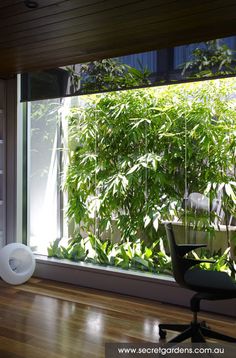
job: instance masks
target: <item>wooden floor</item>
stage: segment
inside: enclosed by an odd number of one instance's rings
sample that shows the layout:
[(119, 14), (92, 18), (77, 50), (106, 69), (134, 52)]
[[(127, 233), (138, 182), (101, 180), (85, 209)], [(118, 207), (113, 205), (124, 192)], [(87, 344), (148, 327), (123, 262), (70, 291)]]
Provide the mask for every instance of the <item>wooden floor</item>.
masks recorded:
[[(190, 322), (191, 315), (187, 309), (140, 299), (92, 290), (55, 282), (33, 278), (26, 284), (19, 286), (10, 286), (0, 280), (0, 358), (7, 358), (83, 358), (104, 357), (104, 343), (109, 342), (130, 342), (134, 343), (153, 342), (158, 342), (158, 323), (163, 322)], [(224, 333), (236, 336), (236, 320), (226, 317), (207, 314), (203, 314), (199, 316), (207, 321), (212, 327)]]

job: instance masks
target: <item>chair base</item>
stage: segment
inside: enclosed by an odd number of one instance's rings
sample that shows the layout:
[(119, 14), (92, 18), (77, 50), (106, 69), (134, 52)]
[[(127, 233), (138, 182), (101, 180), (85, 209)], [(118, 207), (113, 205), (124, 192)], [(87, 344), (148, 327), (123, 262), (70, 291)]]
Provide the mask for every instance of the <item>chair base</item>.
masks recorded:
[(182, 332), (167, 343), (175, 343), (182, 342), (188, 339), (191, 339), (191, 342), (206, 342), (205, 338), (209, 338), (217, 340), (220, 340), (228, 342), (232, 342), (236, 343), (236, 338), (225, 335), (212, 330), (207, 326), (205, 322), (193, 322), (190, 324), (159, 324), (159, 333), (160, 339), (164, 339), (166, 336), (166, 330)]

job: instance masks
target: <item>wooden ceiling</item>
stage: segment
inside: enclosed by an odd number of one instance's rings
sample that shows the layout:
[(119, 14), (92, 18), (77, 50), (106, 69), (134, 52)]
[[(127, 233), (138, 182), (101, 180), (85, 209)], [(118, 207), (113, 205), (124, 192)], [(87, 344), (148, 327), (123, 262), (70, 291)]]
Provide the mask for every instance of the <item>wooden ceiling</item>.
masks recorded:
[(98, 59), (118, 56), (193, 42), (233, 35), (236, 35), (236, 0), (37, 0), (38, 7), (34, 9), (27, 8), (24, 1), (12, 0), (0, 0), (0, 77), (6, 77), (15, 73), (51, 68)]

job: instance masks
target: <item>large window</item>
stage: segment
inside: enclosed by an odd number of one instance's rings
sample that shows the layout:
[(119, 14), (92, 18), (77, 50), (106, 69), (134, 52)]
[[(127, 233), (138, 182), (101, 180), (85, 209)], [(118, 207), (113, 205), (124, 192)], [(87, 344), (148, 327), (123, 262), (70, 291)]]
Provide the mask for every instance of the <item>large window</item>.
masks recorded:
[(43, 100), (29, 103), (29, 159), (28, 164), (29, 202), (29, 244), (38, 252), (72, 260), (152, 272), (171, 272), (163, 223), (167, 220), (173, 222), (177, 240), (205, 241), (208, 245), (207, 250), (201, 252), (201, 256), (214, 257), (218, 260), (214, 268), (231, 272), (234, 262), (235, 249), (236, 183), (235, 179), (236, 169), (235, 147), (236, 141), (236, 83), (234, 78), (194, 83), (75, 97), (59, 100)]

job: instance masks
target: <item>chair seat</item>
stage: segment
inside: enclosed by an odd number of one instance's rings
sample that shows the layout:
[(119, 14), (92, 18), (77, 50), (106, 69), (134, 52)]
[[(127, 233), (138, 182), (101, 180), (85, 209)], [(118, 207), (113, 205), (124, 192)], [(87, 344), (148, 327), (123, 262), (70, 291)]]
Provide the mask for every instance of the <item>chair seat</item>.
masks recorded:
[(216, 293), (220, 293), (224, 291), (225, 296), (231, 295), (236, 297), (236, 283), (230, 277), (227, 273), (216, 271), (211, 271), (195, 268), (186, 271), (184, 275), (184, 279), (187, 287), (191, 288), (200, 292), (204, 291), (205, 292), (209, 291), (210, 292), (215, 291)]

